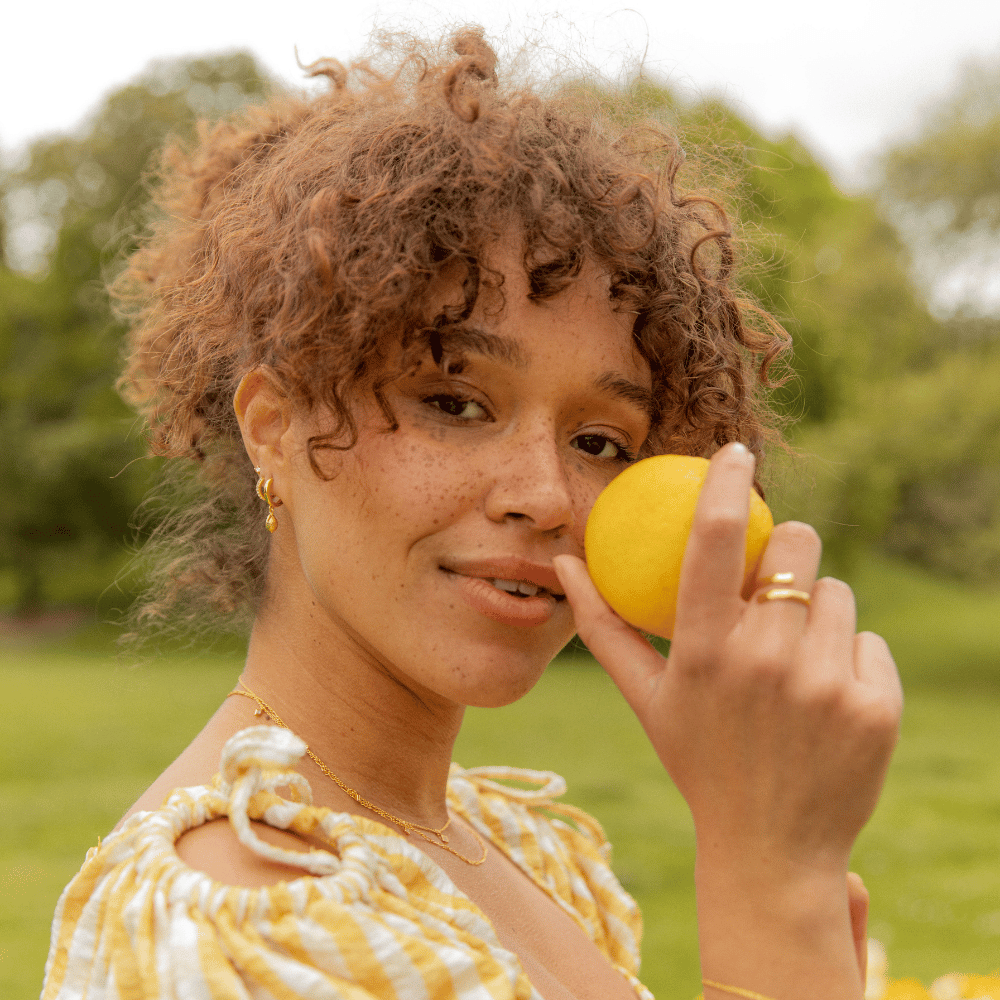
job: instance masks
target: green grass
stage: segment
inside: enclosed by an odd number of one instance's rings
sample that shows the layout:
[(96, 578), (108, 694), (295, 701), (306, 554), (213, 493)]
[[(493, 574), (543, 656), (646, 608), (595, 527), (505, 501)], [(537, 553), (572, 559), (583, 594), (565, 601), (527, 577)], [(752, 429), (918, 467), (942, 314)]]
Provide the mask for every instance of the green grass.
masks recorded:
[[(1000, 966), (1000, 871), (996, 851), (1000, 825), (1000, 761), (995, 734), (1000, 715), (1000, 695), (920, 689), (909, 697), (900, 743), (879, 808), (858, 842), (853, 863), (872, 893), (871, 932), (889, 948), (890, 972), (895, 977), (914, 976), (928, 983), (946, 971), (987, 972)], [(470, 712), (457, 756), (464, 764), (502, 760), (525, 766), (546, 767), (566, 775), (570, 800), (599, 816), (615, 848), (615, 871), (642, 906), (646, 922), (644, 978), (660, 1000), (690, 1000), (697, 991), (698, 971), (691, 872), (694, 858), (693, 831), (684, 801), (668, 781), (635, 720), (606, 676), (590, 668), (566, 664), (552, 668), (534, 693), (519, 704), (495, 712)]]
[[(929, 981), (947, 971), (988, 972), (1000, 966), (1000, 760), (995, 733), (1000, 716), (999, 595), (963, 590), (913, 572), (869, 561), (857, 568), (861, 625), (875, 628), (891, 639), (908, 691), (903, 733), (879, 810), (858, 843), (854, 863), (872, 892), (871, 932), (888, 946), (891, 974)], [(39, 993), (51, 915), (60, 889), (78, 868), (84, 854), (197, 731), (240, 672), (240, 656), (227, 653), (185, 658), (177, 654), (134, 670), (114, 662), (101, 629), (46, 648), (0, 648), (0, 996), (7, 1000), (34, 1000)], [(615, 846), (614, 865), (625, 886), (637, 897), (645, 913), (644, 977), (660, 1000), (690, 1000), (699, 991), (692, 880), (693, 838), (686, 807), (663, 773), (634, 718), (606, 676), (583, 657), (567, 658), (553, 666), (530, 696), (504, 710), (471, 710), (455, 753), (462, 764), (501, 763), (556, 770), (569, 780), (569, 800), (599, 816)]]
[[(52, 909), (60, 889), (76, 870), (86, 852), (191, 736), (229, 688), (240, 664), (232, 658), (160, 663), (137, 672), (108, 664), (90, 654), (7, 653), (0, 660), (5, 735), (0, 788), (0, 949), (0, 997), (27, 1000), (38, 995)], [(872, 930), (888, 944), (893, 973), (929, 980), (948, 970), (987, 971), (1000, 964), (1000, 873), (995, 850), (1000, 822), (1000, 759), (989, 751), (1000, 712), (1000, 696), (922, 690), (909, 699), (903, 738), (878, 812), (859, 842), (855, 863), (873, 894)], [(660, 1000), (690, 1000), (697, 991), (697, 961), (692, 884), (693, 840), (686, 807), (661, 770), (635, 720), (606, 676), (582, 660), (554, 665), (533, 693), (516, 705), (498, 711), (471, 711), (455, 755), (463, 764), (504, 763), (553, 769), (567, 776), (571, 800), (598, 815), (615, 845), (615, 868), (646, 914), (645, 977)]]
[(0, 996), (7, 1000), (26, 1000), (38, 997), (47, 945), (47, 929), (58, 894), (80, 865), (87, 848), (107, 833), (134, 799), (193, 736), (227, 690), (239, 668), (238, 661), (195, 660), (188, 664), (166, 663), (140, 670), (130, 670), (111, 661), (106, 652), (57, 653), (10, 649), (0, 651), (0, 713), (3, 735), (0, 764)]
[(870, 554), (858, 560), (848, 577), (858, 601), (859, 627), (880, 632), (890, 644), (907, 690), (925, 687), (1000, 693), (1000, 588), (988, 590), (934, 577), (918, 569)]

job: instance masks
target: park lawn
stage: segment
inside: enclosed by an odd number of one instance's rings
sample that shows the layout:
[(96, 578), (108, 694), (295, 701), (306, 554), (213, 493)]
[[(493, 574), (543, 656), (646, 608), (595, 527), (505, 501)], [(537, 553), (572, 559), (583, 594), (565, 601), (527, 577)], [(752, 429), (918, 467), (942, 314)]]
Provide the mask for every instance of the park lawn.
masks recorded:
[[(0, 650), (0, 676), (4, 737), (0, 771), (0, 995), (7, 1000), (33, 1000), (38, 995), (51, 915), (58, 894), (91, 846), (195, 732), (230, 687), (240, 668), (238, 657), (215, 655), (131, 669), (95, 652), (16, 651)], [(1000, 869), (996, 855), (1000, 816), (1000, 763), (994, 732), (1000, 713), (1000, 694), (921, 689), (909, 697), (902, 739), (879, 810), (859, 842), (855, 862), (873, 894), (872, 932), (888, 946), (892, 974), (929, 980), (946, 971), (986, 972), (1000, 965)], [(692, 867), (692, 828), (683, 802), (665, 777), (636, 722), (607, 677), (582, 655), (557, 661), (530, 695), (508, 709), (471, 711), (455, 754), (463, 765), (503, 763), (555, 770), (567, 776), (570, 800), (599, 816), (615, 846), (615, 870), (643, 907), (647, 923), (644, 976), (660, 1000), (691, 1000), (698, 991)]]

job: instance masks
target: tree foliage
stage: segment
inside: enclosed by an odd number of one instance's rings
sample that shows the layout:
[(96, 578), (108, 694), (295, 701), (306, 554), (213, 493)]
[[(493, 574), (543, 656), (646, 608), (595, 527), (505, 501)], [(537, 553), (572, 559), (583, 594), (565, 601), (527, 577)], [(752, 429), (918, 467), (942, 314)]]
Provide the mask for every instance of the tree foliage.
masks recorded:
[[(922, 291), (914, 285), (911, 251), (872, 196), (846, 196), (794, 135), (769, 140), (723, 103), (707, 101), (685, 106), (651, 85), (639, 99), (654, 107), (659, 101), (677, 119), (681, 132), (715, 153), (715, 177), (710, 163), (707, 181), (729, 178), (728, 197), (740, 221), (744, 244), (752, 265), (748, 289), (786, 324), (794, 339), (796, 379), (777, 394), (777, 402), (798, 420), (789, 431), (799, 456), (779, 464), (769, 498), (779, 515), (814, 522), (823, 537), (832, 570), (847, 574), (858, 551), (874, 547), (948, 575), (984, 582), (1000, 578), (1000, 321), (987, 317), (938, 320), (927, 309)], [(974, 161), (967, 176), (983, 179), (997, 170), (996, 145), (988, 140), (960, 151)], [(941, 187), (937, 197), (951, 196), (953, 184)]]
[[(857, 322), (870, 324), (866, 336), (856, 329), (849, 338), (856, 350), (866, 339), (874, 352), (890, 351), (895, 361), (855, 373), (851, 404), (823, 426), (802, 427), (797, 440), (804, 451), (815, 456), (811, 490), (802, 478), (789, 482), (787, 503), (807, 509), (841, 562), (860, 546), (874, 545), (943, 573), (983, 583), (1000, 579), (1000, 317), (985, 312), (982, 300), (975, 307), (982, 315), (955, 314), (947, 321), (934, 321), (920, 304), (926, 295), (917, 289), (906, 306), (900, 301), (888, 312), (859, 314)], [(996, 254), (995, 236), (1000, 227), (1000, 65), (968, 63), (955, 88), (932, 108), (919, 135), (885, 154), (883, 199), (931, 281), (953, 270), (969, 289), (988, 257)], [(884, 338), (887, 317), (893, 334)], [(915, 269), (901, 256), (903, 269)]]
[(950, 90), (927, 108), (921, 131), (883, 156), (882, 198), (885, 208), (914, 251), (914, 271), (924, 285), (933, 308), (942, 315), (967, 314), (991, 315), (1000, 311), (1000, 177), (1000, 51), (995, 57), (966, 63)]
[(105, 274), (133, 237), (130, 221), (145, 197), (144, 170), (168, 134), (189, 135), (198, 117), (214, 118), (262, 95), (267, 82), (251, 57), (240, 53), (154, 65), (142, 78), (112, 93), (78, 133), (37, 140), (22, 167), (3, 177), (5, 254), (0, 273), (0, 437), (11, 444), (5, 469), (9, 486), (0, 513), (0, 564), (15, 604), (24, 611), (56, 596), (47, 582), (58, 579), (80, 581), (77, 596), (95, 597), (106, 585), (125, 548), (130, 516), (149, 484), (149, 462), (132, 463), (145, 449), (130, 414), (113, 389), (120, 363), (122, 329), (112, 318), (103, 288)]
[(860, 548), (873, 546), (946, 575), (983, 583), (996, 582), (1000, 573), (1000, 336), (977, 345), (944, 351), (933, 365), (898, 373), (896, 378), (867, 382), (852, 411), (838, 420), (800, 428), (796, 442), (806, 458), (810, 475), (788, 476), (782, 485), (782, 514), (808, 517), (818, 527), (838, 569), (844, 570)]
[(852, 411), (865, 384), (920, 364), (932, 350), (937, 327), (920, 302), (909, 277), (906, 250), (895, 230), (882, 218), (872, 197), (844, 195), (835, 185), (828, 172), (793, 134), (769, 140), (723, 104), (708, 101), (687, 111), (684, 125), (720, 137), (725, 165), (740, 181), (732, 194), (751, 264), (749, 290), (786, 325), (794, 340), (796, 378), (778, 398), (791, 415), (807, 424), (826, 423)]
[[(632, 86), (630, 115), (667, 115), (693, 153), (684, 182), (722, 193), (750, 267), (746, 290), (784, 322), (794, 338), (796, 379), (776, 393), (776, 401), (795, 421), (791, 435), (801, 454), (775, 479), (769, 498), (779, 514), (816, 522), (838, 569), (862, 546), (878, 546), (941, 571), (984, 580), (1000, 571), (1000, 345), (998, 323), (986, 317), (944, 323), (931, 316), (913, 284), (907, 248), (872, 196), (846, 196), (795, 135), (768, 139), (731, 107), (712, 99), (685, 104), (668, 88), (641, 78)], [(0, 269), (0, 433), (12, 443), (6, 467), (10, 486), (0, 512), (0, 584), (22, 609), (61, 597), (96, 599), (122, 562), (131, 514), (151, 482), (141, 434), (114, 391), (123, 331), (111, 317), (102, 288), (106, 273), (135, 238), (134, 222), (147, 194), (142, 174), (167, 134), (189, 135), (197, 117), (215, 117), (261, 97), (268, 84), (250, 56), (237, 54), (154, 65), (142, 78), (113, 93), (78, 133), (39, 140), (22, 166), (0, 178), (4, 207), (0, 230), (8, 254)], [(969, 112), (959, 133), (941, 116), (924, 138), (885, 160), (898, 193), (905, 163), (919, 164), (921, 206), (948, 200), (956, 224), (997, 195), (994, 131), (999, 117)], [(619, 96), (594, 94), (611, 115), (627, 113)], [(973, 157), (960, 185), (948, 171), (962, 157)], [(942, 167), (926, 168), (917, 149), (940, 153)], [(981, 143), (966, 142), (979, 120)]]
[(964, 234), (978, 227), (986, 227), (995, 235), (1000, 229), (1000, 60), (980, 60), (966, 63), (952, 90), (930, 107), (922, 130), (913, 139), (891, 150), (884, 160), (885, 177), (891, 196), (923, 213), (933, 212), (940, 230), (954, 234)]

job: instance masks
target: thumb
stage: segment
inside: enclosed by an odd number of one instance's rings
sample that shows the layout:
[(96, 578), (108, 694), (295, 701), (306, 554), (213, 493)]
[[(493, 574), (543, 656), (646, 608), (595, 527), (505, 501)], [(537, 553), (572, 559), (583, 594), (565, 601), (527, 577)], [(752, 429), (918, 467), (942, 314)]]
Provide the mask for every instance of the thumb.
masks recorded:
[(622, 619), (603, 599), (594, 585), (582, 560), (572, 555), (560, 555), (553, 558), (553, 566), (573, 610), (577, 633), (601, 665), (611, 677), (634, 710), (648, 698), (649, 681), (663, 669), (665, 660), (640, 633)]
[(867, 976), (867, 928), (869, 905), (869, 894), (860, 876), (853, 872), (849, 872), (847, 878), (848, 900), (853, 939), (862, 980), (865, 981)]

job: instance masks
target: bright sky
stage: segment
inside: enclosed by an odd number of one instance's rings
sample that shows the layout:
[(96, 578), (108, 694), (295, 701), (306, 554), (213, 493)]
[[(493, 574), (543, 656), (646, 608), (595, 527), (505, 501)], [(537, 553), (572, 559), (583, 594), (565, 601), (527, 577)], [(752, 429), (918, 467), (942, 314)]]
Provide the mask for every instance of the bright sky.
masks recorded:
[(866, 159), (890, 138), (914, 126), (921, 103), (947, 86), (962, 58), (1000, 53), (1000, 1), (954, 0), (945, 5), (921, 5), (911, 0), (837, 0), (832, 4), (801, 0), (715, 0), (711, 3), (627, 0), (628, 6), (596, 0), (574, 0), (558, 9), (548, 0), (438, 0), (434, 3), (394, 0), (294, 0), (280, 5), (273, 0), (175, 0), (160, 4), (130, 0), (49, 0), (43, 3), (11, 2), (0, 21), (0, 146), (8, 155), (40, 133), (71, 128), (110, 91), (141, 71), (152, 59), (245, 47), (253, 51), (274, 74), (293, 83), (301, 79), (294, 57), (295, 45), (304, 63), (326, 54), (342, 58), (358, 52), (373, 24), (421, 26), (430, 34), (447, 22), (478, 21), (493, 35), (509, 30), (512, 40), (523, 38), (525, 28), (543, 31), (558, 50), (569, 44), (612, 72), (627, 54), (636, 59), (646, 50), (648, 67), (694, 92), (722, 92), (771, 132), (794, 128), (850, 188), (860, 183)]
[[(475, 21), (514, 48), (528, 38), (556, 53), (570, 53), (612, 76), (644, 57), (647, 69), (692, 94), (721, 93), (772, 136), (794, 129), (848, 192), (863, 189), (874, 157), (892, 141), (917, 128), (923, 106), (945, 91), (966, 58), (1000, 58), (1000, 0), (951, 0), (945, 5), (920, 5), (913, 0), (712, 0), (708, 3), (655, 0), (568, 0), (561, 9), (546, 0), (288, 0), (279, 11), (277, 0), (176, 0), (159, 4), (134, 0), (10, 1), (0, 22), (0, 156), (15, 164), (26, 143), (42, 133), (72, 129), (110, 92), (143, 71), (151, 60), (244, 48), (253, 51), (272, 74), (294, 85), (303, 82), (294, 51), (305, 64), (326, 55), (346, 60), (359, 52), (374, 25), (439, 37), (444, 26)], [(916, 266), (933, 306), (946, 314), (965, 302), (1000, 311), (1000, 249), (993, 241), (946, 261), (919, 251)], [(53, 234), (28, 228), (15, 234), (25, 262), (41, 254)]]

